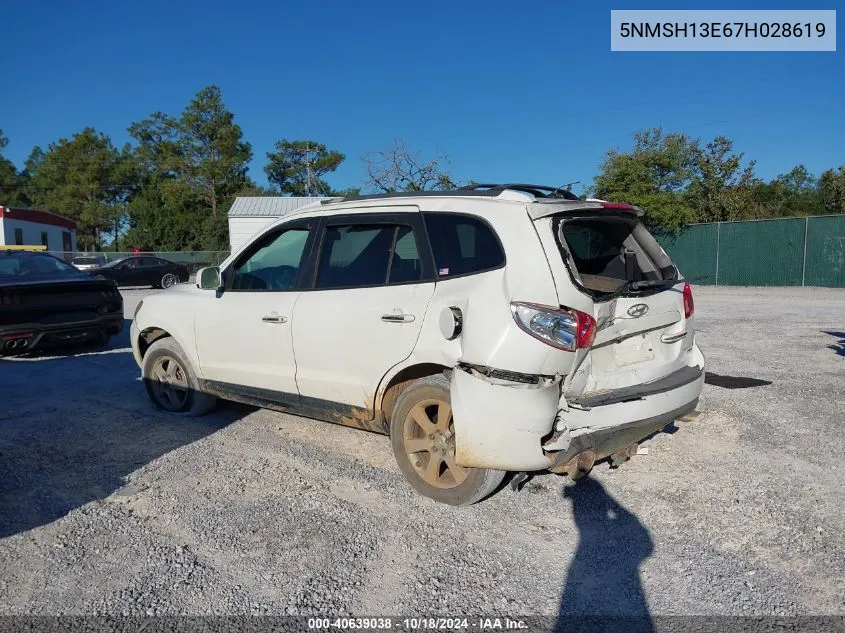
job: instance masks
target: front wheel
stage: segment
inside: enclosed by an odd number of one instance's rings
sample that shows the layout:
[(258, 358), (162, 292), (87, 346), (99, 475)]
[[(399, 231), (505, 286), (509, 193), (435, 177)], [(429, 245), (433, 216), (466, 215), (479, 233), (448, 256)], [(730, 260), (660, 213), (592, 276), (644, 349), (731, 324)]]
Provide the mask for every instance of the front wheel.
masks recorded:
[(165, 337), (154, 342), (147, 351), (143, 359), (142, 376), (148, 395), (156, 407), (174, 413), (192, 416), (202, 415), (212, 410), (216, 403), (216, 397), (200, 392), (197, 378), (183, 351), (173, 338)]
[(391, 418), (391, 438), (393, 451), (400, 469), (411, 484), (419, 493), (440, 502), (452, 505), (469, 505), (481, 500), (493, 492), (503, 479), (505, 472), (496, 470), (461, 467), (456, 462), (454, 423), (452, 414), (449, 381), (443, 374), (418, 380), (402, 393), (395, 405)]

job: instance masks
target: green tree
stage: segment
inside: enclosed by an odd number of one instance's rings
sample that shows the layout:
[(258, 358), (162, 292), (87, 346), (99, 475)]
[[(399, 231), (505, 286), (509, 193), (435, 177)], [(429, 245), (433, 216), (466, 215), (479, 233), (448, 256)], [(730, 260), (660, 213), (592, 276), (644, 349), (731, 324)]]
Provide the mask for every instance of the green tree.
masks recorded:
[(699, 222), (721, 221), (741, 219), (753, 204), (753, 188), (759, 181), (753, 176), (754, 160), (744, 165), (744, 154), (733, 153), (733, 140), (719, 135), (705, 145), (696, 144), (693, 154), (695, 169), (695, 175), (685, 198), (694, 211)]
[(745, 217), (763, 218), (815, 215), (825, 212), (818, 181), (802, 164), (795, 167), (786, 174), (782, 174), (770, 182), (758, 182), (753, 186), (751, 207)]
[(129, 152), (117, 150), (106, 135), (88, 127), (68, 139), (62, 139), (49, 145), (46, 152), (35, 146), (26, 163), (26, 171), (29, 175), (28, 191), (33, 204), (69, 217), (78, 222), (78, 242), (82, 247), (101, 249), (101, 235), (115, 230), (124, 211), (124, 206), (131, 192), (132, 167)]
[(329, 149), (323, 144), (307, 140), (291, 141), (283, 139), (275, 143), (275, 151), (267, 153), (268, 162), (264, 169), (269, 182), (276, 186), (283, 193), (295, 196), (310, 196), (331, 195), (332, 190), (323, 178), (327, 174), (335, 171), (345, 159), (344, 153)]
[(231, 202), (233, 195), (247, 184), (248, 164), (252, 157), (251, 145), (242, 140), (242, 130), (234, 121), (234, 116), (223, 104), (220, 88), (216, 86), (208, 86), (199, 92), (184, 111), (178, 124), (181, 133), (180, 148), (183, 154), (182, 173), (193, 189), (208, 206), (212, 215), (218, 215), (222, 207)]
[(0, 129), (0, 205), (9, 206), (19, 205), (26, 206), (29, 202), (25, 190), (25, 186), (26, 174), (19, 173), (14, 163), (2, 155), (2, 151), (8, 144), (8, 139), (4, 134), (2, 129)]
[(236, 195), (260, 189), (246, 176), (252, 153), (250, 145), (242, 140), (242, 129), (234, 123), (234, 115), (225, 108), (219, 88), (212, 85), (199, 92), (178, 118), (159, 112), (129, 126), (129, 132), (134, 141), (133, 151), (139, 170), (139, 191), (130, 204), (130, 228), (126, 239), (134, 246), (159, 250), (185, 249), (216, 250), (228, 248), (228, 226), (225, 211)]
[(820, 196), (824, 209), (824, 213), (831, 214), (845, 213), (845, 166), (841, 166), (837, 169), (833, 169), (823, 172), (819, 179), (818, 187)]
[(599, 174), (595, 179), (592, 194), (599, 198), (634, 204), (644, 209), (646, 223), (654, 229), (675, 230), (696, 219), (695, 213), (683, 195), (695, 176), (695, 155), (698, 143), (683, 133), (665, 132), (660, 128), (635, 132), (633, 139), (633, 148), (628, 152), (611, 150), (606, 153), (602, 161)]

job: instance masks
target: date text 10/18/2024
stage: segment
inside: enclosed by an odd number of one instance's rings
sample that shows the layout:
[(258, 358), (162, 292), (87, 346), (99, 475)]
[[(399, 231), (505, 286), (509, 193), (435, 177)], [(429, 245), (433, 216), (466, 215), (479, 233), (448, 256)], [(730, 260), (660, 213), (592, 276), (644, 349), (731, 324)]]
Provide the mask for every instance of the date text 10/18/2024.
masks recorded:
[(467, 618), (463, 617), (447, 618), (425, 618), (421, 617), (401, 618), (380, 617), (376, 618), (323, 618), (317, 617), (308, 619), (308, 628), (312, 630), (406, 630), (410, 631), (435, 630), (528, 630), (528, 624), (522, 620), (505, 617), (485, 617)]

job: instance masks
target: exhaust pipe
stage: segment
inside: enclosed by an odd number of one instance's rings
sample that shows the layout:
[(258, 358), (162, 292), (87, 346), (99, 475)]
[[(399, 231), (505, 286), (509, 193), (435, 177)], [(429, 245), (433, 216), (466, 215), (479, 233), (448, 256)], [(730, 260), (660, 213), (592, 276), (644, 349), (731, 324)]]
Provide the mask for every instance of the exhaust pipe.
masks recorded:
[(6, 342), (5, 349), (10, 349), (25, 348), (28, 344), (28, 340), (24, 339), (13, 339)]

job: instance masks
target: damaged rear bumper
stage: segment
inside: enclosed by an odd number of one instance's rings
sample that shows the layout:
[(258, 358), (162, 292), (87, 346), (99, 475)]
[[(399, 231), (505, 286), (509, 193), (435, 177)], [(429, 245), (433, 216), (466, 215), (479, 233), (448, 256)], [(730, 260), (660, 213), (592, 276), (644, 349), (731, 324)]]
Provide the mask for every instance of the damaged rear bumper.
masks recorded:
[(703, 356), (699, 365), (694, 365), (654, 382), (573, 400), (571, 407), (561, 395), (560, 380), (541, 379), (535, 384), (522, 384), (491, 379), (467, 368), (456, 368), (452, 376), (451, 395), (455, 426), (457, 463), (464, 466), (516, 471), (544, 470), (559, 467), (581, 452), (592, 451), (598, 460), (637, 442), (690, 412), (696, 407), (704, 382)]

